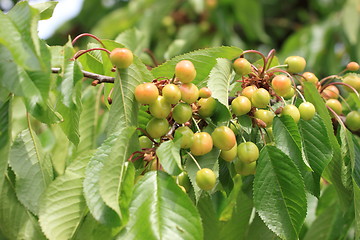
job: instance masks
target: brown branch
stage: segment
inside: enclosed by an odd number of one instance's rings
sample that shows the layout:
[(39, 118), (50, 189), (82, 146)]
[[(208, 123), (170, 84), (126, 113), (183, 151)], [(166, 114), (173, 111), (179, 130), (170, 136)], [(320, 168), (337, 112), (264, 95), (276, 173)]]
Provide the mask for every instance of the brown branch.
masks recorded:
[[(102, 75), (86, 71), (82, 70), (82, 72), (84, 76), (85, 77), (99, 81), (97, 82), (99, 83), (114, 83), (115, 78), (113, 77)], [(61, 69), (59, 68), (52, 68), (52, 73), (60, 73), (61, 71)]]

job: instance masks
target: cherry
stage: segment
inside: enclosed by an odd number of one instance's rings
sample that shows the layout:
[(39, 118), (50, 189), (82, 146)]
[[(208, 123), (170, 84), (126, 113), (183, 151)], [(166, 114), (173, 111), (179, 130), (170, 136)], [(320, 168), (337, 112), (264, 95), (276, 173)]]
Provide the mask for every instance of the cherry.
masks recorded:
[(238, 58), (234, 61), (233, 66), (233, 67), (236, 73), (240, 75), (244, 75), (249, 74), (252, 70), (250, 62), (248, 62), (248, 60), (244, 58)]
[(246, 163), (237, 159), (234, 162), (235, 171), (239, 174), (243, 176), (254, 175), (256, 171), (256, 161), (250, 163)]
[(192, 109), (190, 105), (186, 103), (179, 103), (174, 107), (173, 111), (173, 115), (172, 115), (174, 120), (178, 123), (182, 124), (190, 120), (192, 116)]
[(153, 142), (146, 136), (140, 136), (139, 139), (139, 144), (141, 149), (146, 148), (151, 148), (153, 144)]
[(356, 62), (350, 62), (349, 64), (348, 62), (346, 69), (350, 71), (358, 71), (360, 67), (358, 63)]
[[(336, 99), (330, 99), (326, 101), (326, 106), (330, 107), (336, 114), (340, 115), (342, 112), (342, 106), (340, 102)], [(331, 115), (333, 115), (332, 113)]]
[(145, 83), (138, 85), (135, 89), (135, 90), (134, 94), (137, 101), (142, 104), (149, 104), (154, 103), (157, 99), (159, 95), (159, 93), (158, 89), (155, 84), (151, 83)]
[(294, 88), (291, 87), (289, 91), (282, 96), (286, 99), (289, 99), (293, 97), (295, 95), (295, 91)]
[(211, 97), (212, 93), (210, 89), (206, 87), (202, 87), (199, 91), (199, 97), (202, 98), (207, 98)]
[(287, 94), (290, 90), (292, 86), (292, 84), (290, 78), (284, 75), (278, 75), (273, 78), (271, 83), (274, 90), (279, 96), (283, 96)]
[(254, 114), (255, 118), (257, 118), (263, 121), (266, 125), (266, 127), (270, 127), (272, 124), (274, 116), (274, 113), (268, 110), (258, 109), (260, 110), (256, 110), (256, 112)]
[(333, 85), (331, 85), (327, 86), (321, 93), (321, 96), (325, 99), (337, 99), (339, 96), (339, 91), (337, 87)]
[[(358, 91), (360, 91), (360, 78), (357, 74), (353, 73), (351, 73), (347, 75), (343, 78), (343, 83), (347, 84), (354, 88)], [(352, 92), (352, 90), (350, 88), (346, 87), (344, 88), (350, 92)]]
[(306, 62), (304, 58), (299, 56), (290, 56), (286, 58), (284, 62), (286, 64), (288, 64), (287, 71), (290, 73), (296, 73), (303, 72), (305, 68), (306, 64)]
[(188, 60), (183, 60), (179, 62), (178, 62), (175, 67), (175, 75), (177, 79), (183, 83), (189, 83), (193, 81), (195, 79), (196, 75), (196, 70), (192, 62)]
[(171, 110), (171, 106), (166, 100), (163, 96), (158, 96), (157, 100), (149, 105), (149, 110), (152, 116), (153, 116), (157, 118), (165, 118), (169, 115)]
[(313, 104), (309, 102), (304, 102), (300, 104), (298, 108), (300, 113), (301, 119), (306, 120), (306, 121), (311, 120), (314, 116), (316, 112), (315, 108)]
[(201, 188), (203, 190), (209, 190), (213, 189), (216, 183), (216, 176), (214, 172), (210, 169), (206, 168), (200, 169), (202, 170), (197, 171), (195, 181), (196, 179), (196, 183), (200, 189)]
[(347, 114), (345, 122), (346, 126), (352, 131), (356, 131), (360, 130), (360, 112), (356, 111), (352, 111)]
[(193, 103), (198, 99), (199, 95), (199, 91), (197, 87), (197, 86), (192, 83), (185, 83), (187, 84), (182, 84), (179, 88), (181, 92), (181, 100), (189, 104)]
[(228, 162), (230, 162), (234, 160), (236, 158), (237, 154), (237, 145), (236, 142), (232, 149), (225, 151), (227, 150), (222, 150), (220, 154), (220, 157), (224, 160)]
[(316, 85), (317, 85), (318, 81), (319, 81), (315, 74), (311, 72), (305, 72), (301, 75), (305, 78), (306, 81), (311, 82)]
[(147, 124), (146, 127), (146, 131), (151, 137), (155, 139), (165, 135), (168, 132), (169, 128), (169, 124), (167, 120), (165, 119), (152, 118)]
[(181, 98), (181, 93), (179, 87), (174, 84), (168, 84), (164, 86), (162, 90), (162, 95), (166, 100), (167, 102), (171, 104), (175, 104), (179, 102)]
[(242, 90), (241, 95), (242, 95), (246, 97), (250, 100), (251, 100), (252, 96), (254, 93), (258, 88), (254, 85), (251, 85), (246, 87)]
[(228, 151), (232, 149), (236, 143), (236, 138), (234, 132), (228, 127), (224, 126), (220, 126), (215, 129), (211, 135), (211, 136), (213, 140), (213, 144), (218, 148), (222, 150)]
[(288, 115), (292, 117), (296, 124), (300, 119), (300, 114), (299, 110), (295, 105), (289, 104), (287, 105), (286, 105), (283, 109), (281, 114), (284, 115)]
[(251, 109), (251, 102), (247, 97), (243, 96), (238, 96), (232, 101), (231, 105), (233, 113), (237, 116), (240, 116), (248, 113)]
[(258, 108), (263, 108), (267, 107), (270, 102), (270, 96), (269, 92), (265, 89), (263, 88), (259, 88), (254, 92), (252, 96), (251, 101), (254, 106)]
[(252, 142), (244, 142), (240, 144), (239, 144), (237, 148), (237, 152), (238, 158), (239, 160), (245, 163), (249, 163), (253, 162), (257, 160), (259, 156), (259, 150), (257, 146)]
[(112, 50), (110, 54), (110, 60), (114, 66), (115, 65), (117, 68), (121, 68), (121, 69), (129, 67), (132, 64), (133, 60), (133, 54), (129, 49), (123, 48), (116, 48)]
[(193, 143), (194, 139), (194, 134), (192, 130), (188, 127), (187, 126), (183, 126), (178, 128), (175, 130), (175, 136), (178, 136), (176, 135), (181, 134), (181, 145), (180, 147), (184, 149), (187, 149), (191, 147)]
[(191, 147), (190, 146), (190, 150), (192, 154), (197, 156), (204, 155), (212, 150), (213, 146), (213, 142), (212, 138), (209, 133), (205, 132), (197, 132), (199, 133), (195, 133), (193, 139), (193, 143)]
[(187, 173), (184, 172), (180, 173), (177, 177), (177, 181), (180, 186), (184, 187), (186, 191), (189, 191), (191, 187), (191, 183)]
[(198, 104), (198, 111), (199, 115), (203, 118), (210, 117), (214, 114), (216, 107), (217, 104), (215, 99), (212, 97), (208, 97), (210, 98), (203, 98), (199, 99)]

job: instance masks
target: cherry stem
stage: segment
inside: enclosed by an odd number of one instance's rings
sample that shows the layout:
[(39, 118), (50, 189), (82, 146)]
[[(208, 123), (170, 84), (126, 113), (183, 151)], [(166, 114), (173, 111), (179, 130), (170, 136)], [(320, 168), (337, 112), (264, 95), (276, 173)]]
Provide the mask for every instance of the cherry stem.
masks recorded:
[(346, 128), (345, 124), (343, 122), (340, 117), (331, 107), (327, 106), (326, 106), (332, 113), (341, 125), (342, 127)]
[(82, 50), (78, 51), (73, 57), (72, 59), (71, 57), (71, 60), (75, 60), (84, 54), (92, 51), (99, 50), (107, 52), (108, 54), (112, 53), (110, 51), (104, 48), (90, 48), (92, 49)]
[(340, 78), (339, 77), (338, 75), (331, 75), (329, 76), (328, 76), (320, 80), (319, 83), (322, 84), (326, 81), (330, 79), (336, 78)]
[(201, 131), (195, 119), (193, 118), (195, 117), (192, 117), (192, 121), (193, 121), (196, 127), (198, 132), (202, 132)]
[(267, 72), (269, 73), (280, 72), (286, 74), (291, 80), (293, 84), (294, 88), (296, 88), (296, 84), (294, 79), (293, 76), (286, 71), (281, 69), (275, 68), (277, 69), (273, 69), (270, 71)]
[(142, 51), (146, 53), (149, 55), (153, 62), (155, 67), (157, 67), (159, 65), (158, 61), (157, 61), (155, 56), (153, 52), (149, 49), (147, 49), (147, 48)]
[(260, 134), (262, 139), (264, 143), (265, 146), (266, 144), (266, 142), (265, 137), (263, 131), (262, 127), (261, 129), (260, 127)]
[(264, 66), (264, 67), (260, 75), (263, 74), (264, 70), (266, 67), (267, 61), (265, 56), (260, 52), (256, 50), (245, 50), (245, 52), (244, 50), (240, 56), (241, 57), (247, 53), (254, 53), (260, 55), (263, 60)]
[(82, 34), (81, 34), (74, 38), (73, 42), (72, 40), (72, 45), (74, 45), (78, 39), (80, 39), (82, 37), (87, 36), (92, 38), (96, 40), (105, 48), (105, 46), (101, 40), (99, 38), (92, 34), (88, 33), (84, 33)]
[(282, 65), (278, 65), (270, 68), (266, 71), (268, 72), (278, 68), (287, 67), (288, 67), (288, 64), (284, 64)]
[(201, 169), (201, 168), (199, 164), (192, 154), (191, 153), (187, 151), (187, 154), (190, 156), (197, 166), (200, 171)]
[(266, 62), (264, 62), (264, 69), (263, 67), (261, 74), (260, 74), (262, 77), (266, 69), (270, 67), (272, 61), (275, 55), (275, 51), (276, 53), (275, 49), (271, 49), (266, 58)]
[(111, 88), (111, 89), (108, 95), (107, 99), (109, 104), (112, 104), (112, 98), (111, 98), (114, 88)]
[(353, 87), (351, 85), (341, 82), (335, 82), (328, 84), (323, 87), (324, 90), (327, 86), (332, 85), (343, 85), (349, 88), (356, 94), (359, 99), (360, 97), (358, 91)]
[(305, 101), (306, 103), (306, 100), (303, 95), (299, 89), (295, 88), (295, 89), (300, 96), (304, 103)]
[(137, 128), (137, 130), (138, 130), (145, 134), (154, 144), (158, 145), (158, 143), (146, 132), (147, 131), (141, 128)]

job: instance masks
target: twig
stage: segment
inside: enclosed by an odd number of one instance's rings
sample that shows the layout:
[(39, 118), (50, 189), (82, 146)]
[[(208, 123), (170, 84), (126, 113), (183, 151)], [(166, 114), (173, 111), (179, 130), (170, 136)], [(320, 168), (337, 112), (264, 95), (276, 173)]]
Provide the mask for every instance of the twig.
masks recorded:
[[(84, 76), (85, 77), (99, 81), (97, 82), (99, 83), (114, 83), (115, 78), (113, 77), (102, 75), (86, 71), (82, 70), (82, 72)], [(56, 74), (61, 72), (61, 69), (59, 68), (52, 68), (51, 71)]]

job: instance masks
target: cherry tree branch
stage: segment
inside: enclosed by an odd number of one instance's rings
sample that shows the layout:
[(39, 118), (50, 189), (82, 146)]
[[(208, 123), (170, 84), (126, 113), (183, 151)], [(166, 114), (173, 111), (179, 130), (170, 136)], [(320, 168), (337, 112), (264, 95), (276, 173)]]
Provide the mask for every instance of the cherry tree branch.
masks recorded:
[[(86, 71), (82, 70), (83, 76), (92, 79), (97, 80), (97, 83), (114, 83), (115, 78), (113, 77), (102, 75)], [(51, 71), (56, 74), (61, 72), (61, 69), (59, 68), (52, 68)]]

